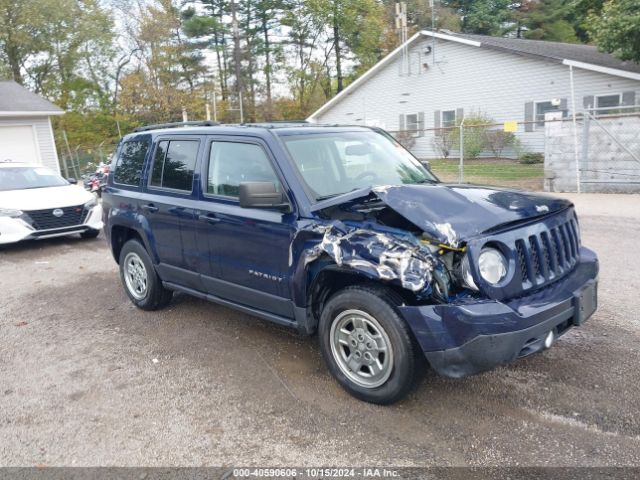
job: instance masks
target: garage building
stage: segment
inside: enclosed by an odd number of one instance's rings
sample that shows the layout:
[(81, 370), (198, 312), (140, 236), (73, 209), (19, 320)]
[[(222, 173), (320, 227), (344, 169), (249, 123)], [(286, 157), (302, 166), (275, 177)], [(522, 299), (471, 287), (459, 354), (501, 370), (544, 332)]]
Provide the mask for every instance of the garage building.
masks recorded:
[(31, 92), (14, 81), (0, 81), (0, 161), (10, 160), (16, 162), (24, 162), (41, 164), (59, 172), (60, 170), (50, 117), (56, 115), (62, 115), (65, 111), (38, 95)]

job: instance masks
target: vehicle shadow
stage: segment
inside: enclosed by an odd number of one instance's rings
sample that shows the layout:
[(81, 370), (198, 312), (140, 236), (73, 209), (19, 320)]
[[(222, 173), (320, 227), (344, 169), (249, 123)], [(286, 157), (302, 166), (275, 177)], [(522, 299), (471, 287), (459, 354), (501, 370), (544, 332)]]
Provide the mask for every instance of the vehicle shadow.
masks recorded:
[(63, 247), (72, 248), (87, 248), (92, 250), (98, 246), (103, 246), (105, 241), (102, 231), (99, 236), (93, 239), (84, 239), (77, 235), (64, 236), (46, 239), (34, 239), (24, 240), (20, 242), (8, 244), (0, 244), (0, 254), (19, 254), (34, 251), (39, 251), (43, 252), (50, 251)]

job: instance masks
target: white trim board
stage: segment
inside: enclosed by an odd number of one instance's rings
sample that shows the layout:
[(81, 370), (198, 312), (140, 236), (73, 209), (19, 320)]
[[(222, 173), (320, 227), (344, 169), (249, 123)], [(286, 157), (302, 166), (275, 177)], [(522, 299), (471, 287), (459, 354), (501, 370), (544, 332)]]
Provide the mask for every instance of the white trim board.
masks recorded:
[(562, 63), (565, 65), (583, 69), (625, 78), (628, 78), (633, 80), (640, 81), (640, 73), (636, 73), (598, 65), (582, 62), (566, 59), (564, 59)]
[(0, 111), (0, 117), (22, 117), (43, 116), (52, 116), (63, 115), (66, 111)]

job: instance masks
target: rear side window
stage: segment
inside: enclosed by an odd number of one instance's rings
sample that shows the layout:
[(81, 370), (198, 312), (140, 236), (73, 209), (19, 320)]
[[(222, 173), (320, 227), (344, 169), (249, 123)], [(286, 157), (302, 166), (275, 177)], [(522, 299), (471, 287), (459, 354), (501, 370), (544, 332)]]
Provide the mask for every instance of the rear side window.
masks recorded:
[(114, 183), (133, 186), (139, 186), (140, 182), (142, 169), (144, 161), (149, 145), (147, 141), (127, 141), (122, 145), (116, 165), (114, 176)]
[(213, 142), (211, 148), (208, 170), (207, 193), (211, 194), (235, 197), (239, 197), (239, 185), (243, 182), (271, 182), (275, 184), (277, 190), (280, 191), (280, 183), (264, 150), (258, 145), (246, 143), (224, 142)]
[(159, 142), (156, 150), (151, 174), (150, 185), (157, 187), (190, 192), (192, 191), (193, 179), (199, 144), (197, 140), (168, 140)]

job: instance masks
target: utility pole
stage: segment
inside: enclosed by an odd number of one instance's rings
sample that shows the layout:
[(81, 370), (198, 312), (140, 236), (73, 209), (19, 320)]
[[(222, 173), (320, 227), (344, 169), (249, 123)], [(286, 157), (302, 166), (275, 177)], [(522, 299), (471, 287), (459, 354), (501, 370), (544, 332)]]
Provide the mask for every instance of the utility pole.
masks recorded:
[[(436, 15), (435, 4), (436, 0), (430, 0), (431, 15), (432, 31), (433, 32), (437, 31), (436, 30)], [(435, 68), (436, 63), (435, 52), (435, 36), (432, 36), (432, 63)]]
[(234, 52), (233, 54), (234, 58), (237, 96), (239, 101), (240, 119), (240, 123), (243, 123), (242, 91), (243, 89), (241, 74), (240, 55), (240, 46), (239, 29), (238, 24), (236, 2), (235, 0), (231, 0), (232, 31), (234, 44)]
[(213, 110), (214, 122), (217, 122), (217, 105), (216, 92), (214, 88), (213, 95)]
[[(395, 26), (398, 33), (400, 45), (406, 44), (408, 31), (407, 28), (407, 23), (406, 2), (395, 2)], [(405, 45), (402, 50), (403, 71), (406, 67), (406, 73), (409, 73), (408, 49)]]

